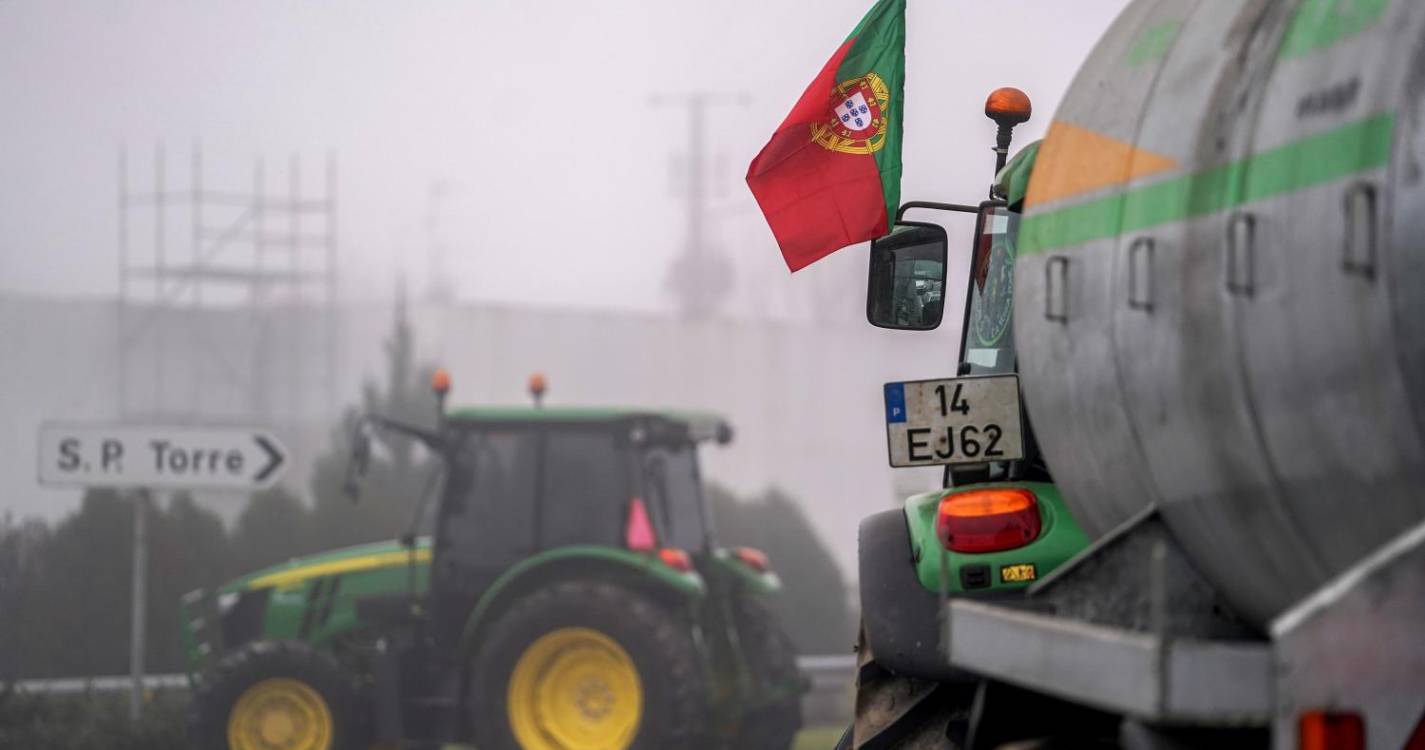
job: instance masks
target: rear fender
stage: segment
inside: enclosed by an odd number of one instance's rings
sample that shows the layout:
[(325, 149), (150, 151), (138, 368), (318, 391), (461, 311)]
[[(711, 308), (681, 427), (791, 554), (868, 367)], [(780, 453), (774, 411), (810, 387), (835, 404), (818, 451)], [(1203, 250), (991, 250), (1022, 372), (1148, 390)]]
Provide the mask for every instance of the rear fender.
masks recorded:
[(1045, 483), (986, 484), (963, 488), (1011, 487), (1031, 490), (1037, 498), (1043, 526), (1037, 540), (1017, 549), (985, 554), (967, 554), (944, 551), (935, 532), (935, 520), (945, 489), (908, 498), (904, 509), (887, 511), (866, 518), (860, 526), (859, 561), (862, 619), (867, 644), (876, 662), (903, 676), (953, 682), (968, 680), (968, 674), (951, 667), (940, 649), (939, 595), (943, 585), (946, 595), (966, 598), (1020, 600), (1028, 587), (1085, 548), (1089, 540), (1068, 513), (1055, 487)]
[(925, 590), (939, 593), (942, 571), (950, 575), (945, 587), (949, 594), (977, 596), (994, 596), (1024, 590), (1087, 547), (1090, 540), (1070, 515), (1055, 484), (1035, 482), (1006, 482), (974, 485), (954, 489), (950, 493), (995, 488), (1021, 489), (1031, 491), (1037, 500), (1042, 526), (1039, 536), (1029, 544), (1011, 550), (978, 554), (946, 552), (940, 544), (935, 528), (940, 501), (948, 492), (941, 490), (912, 497), (905, 502), (905, 514), (916, 575)]
[(611, 581), (643, 593), (669, 606), (680, 608), (693, 607), (706, 596), (706, 588), (701, 576), (695, 572), (685, 573), (666, 566), (654, 556), (611, 547), (577, 545), (552, 549), (530, 557), (511, 567), (481, 596), (466, 621), (461, 635), (461, 652), (466, 659), (473, 657), (483, 630), (496, 620), (504, 609), (527, 593), (554, 581), (584, 578)]
[(738, 588), (757, 595), (770, 595), (780, 592), (783, 587), (780, 577), (774, 571), (759, 572), (736, 558), (730, 550), (718, 548), (711, 557), (711, 563), (717, 571), (711, 575), (718, 575), (724, 579), (734, 581)]

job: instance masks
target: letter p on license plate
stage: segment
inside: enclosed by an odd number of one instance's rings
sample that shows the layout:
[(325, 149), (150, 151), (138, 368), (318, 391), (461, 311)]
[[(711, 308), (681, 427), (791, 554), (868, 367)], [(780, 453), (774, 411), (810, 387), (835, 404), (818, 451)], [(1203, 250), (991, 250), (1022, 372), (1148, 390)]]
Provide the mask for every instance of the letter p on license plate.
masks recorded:
[(979, 463), (1016, 460), (1024, 458), (1018, 378), (1014, 374), (885, 384), (884, 389), (890, 466), (901, 467)]

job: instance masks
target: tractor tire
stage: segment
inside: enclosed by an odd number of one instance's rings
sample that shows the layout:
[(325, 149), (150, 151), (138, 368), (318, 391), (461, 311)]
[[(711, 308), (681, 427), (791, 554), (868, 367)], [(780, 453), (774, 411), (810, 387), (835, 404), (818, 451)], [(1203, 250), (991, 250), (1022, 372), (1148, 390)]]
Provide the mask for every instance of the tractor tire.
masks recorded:
[(689, 620), (628, 589), (613, 584), (588, 581), (568, 581), (547, 586), (514, 603), (489, 627), (472, 665), (470, 705), (476, 747), (482, 750), (563, 750), (570, 747), (598, 747), (613, 750), (657, 750), (702, 747), (706, 739), (711, 700), (707, 671)]
[(740, 750), (788, 750), (803, 725), (801, 701), (806, 682), (796, 664), (796, 648), (768, 609), (753, 597), (743, 594), (734, 600), (736, 622), (743, 653), (754, 681), (757, 696), (780, 693), (776, 700), (750, 711), (742, 717), (736, 738), (730, 747)]
[(248, 750), (252, 748), (281, 748), (285, 750), (364, 750), (367, 746), (365, 724), (358, 709), (357, 689), (351, 676), (329, 655), (300, 642), (259, 641), (248, 644), (221, 660), (195, 691), (189, 714), (189, 745), (197, 750)]

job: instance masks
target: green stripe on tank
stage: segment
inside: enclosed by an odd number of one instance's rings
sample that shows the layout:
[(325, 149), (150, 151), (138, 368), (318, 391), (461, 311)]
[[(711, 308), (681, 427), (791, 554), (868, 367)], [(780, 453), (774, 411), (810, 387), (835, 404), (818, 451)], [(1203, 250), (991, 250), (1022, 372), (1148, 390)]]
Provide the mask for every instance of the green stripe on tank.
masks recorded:
[(1387, 164), (1391, 155), (1395, 118), (1389, 112), (1287, 144), (1235, 162), (1167, 180), (1081, 204), (1025, 217), (1020, 228), (1020, 255), (1081, 244), (1121, 234), (1214, 213), (1275, 196), (1326, 183)]
[(1332, 46), (1343, 39), (1369, 29), (1379, 21), (1390, 4), (1390, 0), (1302, 0), (1283, 39), (1278, 57), (1285, 59), (1303, 56)]
[(1145, 63), (1161, 60), (1171, 50), (1181, 28), (1181, 21), (1171, 20), (1147, 27), (1141, 33), (1128, 52), (1126, 62), (1131, 67), (1136, 67)]

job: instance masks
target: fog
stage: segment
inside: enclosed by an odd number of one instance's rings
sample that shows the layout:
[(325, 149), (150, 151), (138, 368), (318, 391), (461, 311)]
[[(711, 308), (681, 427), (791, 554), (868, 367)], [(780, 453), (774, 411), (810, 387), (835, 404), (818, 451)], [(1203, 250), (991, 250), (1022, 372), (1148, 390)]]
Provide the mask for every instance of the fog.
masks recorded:
[[(676, 1), (344, 3), (0, 0), (0, 310), (7, 425), (0, 437), (0, 512), (50, 516), (73, 507), (78, 493), (38, 489), (32, 475), (35, 429), (46, 419), (113, 420), (119, 411), (108, 397), (115, 341), (94, 327), (105, 314), (50, 315), (74, 299), (101, 304), (117, 295), (117, 154), (127, 149), (132, 190), (153, 184), (153, 150), (163, 144), (169, 186), (188, 185), (190, 152), (202, 149), (205, 186), (250, 189), (256, 160), (265, 165), (265, 190), (287, 191), (286, 165), (300, 158), (304, 192), (319, 193), (326, 158), (338, 164), (337, 301), (384, 311), (402, 283), (430, 325), (416, 328), (423, 359), (461, 358), (468, 371), (480, 368), (482, 345), (438, 310), (589, 311), (622, 332), (683, 320), (667, 269), (687, 243), (688, 114), (679, 97), (709, 94), (703, 243), (730, 261), (734, 283), (709, 320), (681, 323), (698, 346), (776, 323), (781, 338), (726, 351), (759, 361), (708, 363), (746, 376), (646, 386), (647, 369), (612, 368), (597, 356), (529, 353), (569, 338), (519, 342), (508, 368), (482, 370), (456, 394), (466, 400), (516, 402), (524, 398), (515, 373), (558, 364), (552, 392), (568, 402), (631, 403), (642, 398), (742, 415), (747, 448), (711, 463), (712, 478), (742, 491), (781, 485), (810, 508), (831, 509), (815, 522), (845, 568), (851, 569), (856, 519), (889, 504), (895, 493), (934, 485), (924, 473), (897, 478), (886, 468), (878, 389), (884, 380), (952, 375), (958, 325), (920, 336), (873, 331), (863, 323), (865, 248), (851, 248), (790, 276), (741, 175), (804, 88), (871, 3), (866, 0), (680, 2)], [(909, 7), (903, 199), (977, 201), (991, 176), (993, 125), (981, 113), (984, 96), (996, 86), (1015, 85), (1033, 97), (1036, 117), (1016, 133), (1020, 147), (1040, 137), (1077, 66), (1126, 0), (986, 3), (913, 0)], [(333, 402), (354, 402), (361, 378), (379, 371), (381, 323), (345, 330)], [(789, 414), (817, 416), (800, 456)], [(176, 220), (168, 242), (178, 258), (192, 252)], [(952, 259), (969, 229), (952, 223)], [(791, 393), (802, 405), (781, 413), (778, 394)], [(803, 341), (804, 356), (784, 356), (788, 341)], [(830, 367), (842, 373), (807, 394)], [(758, 438), (757, 429), (785, 431), (775, 439)]]

